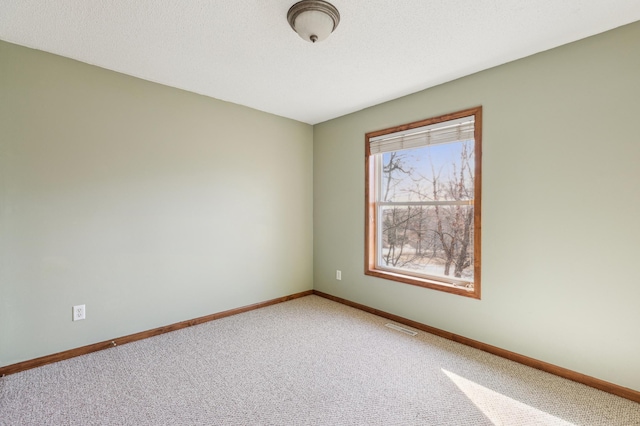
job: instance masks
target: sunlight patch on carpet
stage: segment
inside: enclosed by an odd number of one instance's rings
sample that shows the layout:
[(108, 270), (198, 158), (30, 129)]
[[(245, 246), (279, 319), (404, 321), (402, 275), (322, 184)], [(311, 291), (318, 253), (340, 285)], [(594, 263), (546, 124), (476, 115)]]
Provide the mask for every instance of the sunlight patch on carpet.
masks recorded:
[(525, 425), (577, 426), (572, 423), (566, 421), (540, 410), (506, 396), (446, 370), (441, 369), (449, 378), (494, 425), (513, 425), (514, 419), (522, 419)]

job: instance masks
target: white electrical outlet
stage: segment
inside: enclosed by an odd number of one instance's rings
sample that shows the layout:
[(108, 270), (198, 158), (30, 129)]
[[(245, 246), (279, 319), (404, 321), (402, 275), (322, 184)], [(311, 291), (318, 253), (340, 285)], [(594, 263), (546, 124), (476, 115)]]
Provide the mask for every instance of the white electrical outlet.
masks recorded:
[(73, 306), (73, 321), (84, 320), (86, 315), (86, 311), (84, 303), (83, 305), (79, 305)]
[(341, 280), (341, 272), (340, 270), (336, 270), (336, 280)]

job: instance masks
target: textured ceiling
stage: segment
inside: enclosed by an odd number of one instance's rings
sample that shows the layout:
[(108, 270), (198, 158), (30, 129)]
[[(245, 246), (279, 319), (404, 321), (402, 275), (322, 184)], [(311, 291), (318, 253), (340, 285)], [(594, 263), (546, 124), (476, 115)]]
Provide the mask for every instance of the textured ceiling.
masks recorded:
[(341, 21), (334, 34), (321, 43), (311, 44), (300, 39), (287, 24), (286, 12), (296, 0), (100, 0), (0, 0), (0, 39), (64, 56), (127, 74), (313, 124), (333, 118), (626, 24), (640, 20), (640, 0), (331, 0), (341, 13)]

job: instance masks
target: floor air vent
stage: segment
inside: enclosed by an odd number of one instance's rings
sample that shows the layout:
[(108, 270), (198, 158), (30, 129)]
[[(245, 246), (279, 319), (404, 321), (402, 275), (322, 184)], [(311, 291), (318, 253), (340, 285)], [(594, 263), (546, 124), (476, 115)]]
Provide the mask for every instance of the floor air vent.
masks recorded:
[(415, 331), (396, 325), (394, 324), (389, 323), (385, 324), (386, 327), (399, 331), (412, 336), (416, 336), (418, 333)]

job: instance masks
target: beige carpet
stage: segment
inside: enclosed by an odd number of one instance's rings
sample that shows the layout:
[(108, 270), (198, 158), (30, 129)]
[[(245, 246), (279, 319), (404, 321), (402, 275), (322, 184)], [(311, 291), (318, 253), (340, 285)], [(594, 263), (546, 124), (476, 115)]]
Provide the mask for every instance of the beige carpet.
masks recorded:
[(415, 337), (384, 327), (390, 321), (314, 296), (303, 298), (16, 374), (0, 379), (0, 425), (275, 425), (592, 425), (640, 425), (640, 404), (636, 403), (421, 332)]

